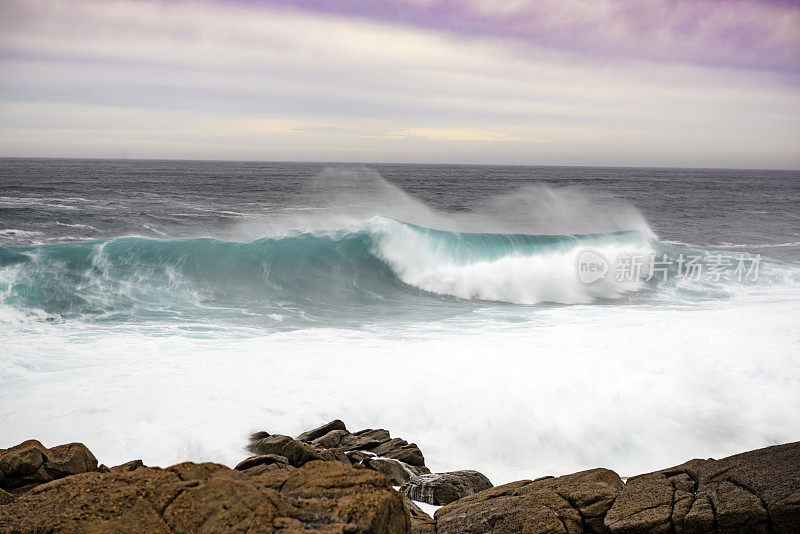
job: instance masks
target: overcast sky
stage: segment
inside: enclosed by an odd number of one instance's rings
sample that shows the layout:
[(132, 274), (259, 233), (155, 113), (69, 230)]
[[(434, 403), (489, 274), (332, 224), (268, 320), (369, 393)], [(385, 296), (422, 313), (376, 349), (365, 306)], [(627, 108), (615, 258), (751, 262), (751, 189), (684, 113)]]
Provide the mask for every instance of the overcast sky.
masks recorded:
[(364, 0), (184, 1), (0, 0), (0, 156), (109, 157), (334, 161), (800, 168), (800, 3), (774, 0)]

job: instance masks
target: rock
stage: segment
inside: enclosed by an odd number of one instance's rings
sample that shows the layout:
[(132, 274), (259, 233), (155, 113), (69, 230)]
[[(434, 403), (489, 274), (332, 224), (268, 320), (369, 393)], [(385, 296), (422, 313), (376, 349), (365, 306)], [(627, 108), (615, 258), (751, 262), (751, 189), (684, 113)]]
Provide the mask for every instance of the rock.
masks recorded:
[(445, 505), (467, 496), (493, 487), (489, 479), (479, 472), (471, 470), (463, 470), (445, 473), (425, 474), (411, 477), (400, 486), (400, 491), (413, 500), (436, 505)]
[(325, 435), (332, 431), (339, 430), (347, 432), (346, 426), (342, 421), (337, 419), (316, 428), (300, 434), (297, 438), (298, 441), (302, 441), (309, 442)]
[(348, 451), (345, 453), (348, 458), (352, 464), (360, 463), (370, 459), (375, 456), (369, 452), (354, 450), (356, 451)]
[(250, 469), (256, 466), (263, 465), (277, 464), (283, 467), (290, 464), (286, 457), (273, 454), (266, 454), (264, 455), (252, 456), (242, 461), (234, 467), (235, 470), (242, 471)]
[(413, 466), (425, 466), (424, 457), (417, 445), (412, 443), (389, 451), (381, 455), (388, 458), (396, 459)]
[(21, 493), (37, 485), (70, 475), (98, 470), (97, 460), (84, 444), (77, 443), (65, 444), (48, 449), (36, 440), (29, 440), (8, 449), (0, 450), (0, 487), (14, 493)]
[(751, 451), (719, 460), (693, 460), (672, 468), (630, 478), (605, 518), (605, 525), (612, 534), (674, 532), (678, 534), (704, 532), (737, 533), (742, 532), (783, 534), (797, 531), (800, 520), (800, 442)]
[(257, 431), (259, 432), (252, 433), (250, 436), (250, 441), (255, 442), (259, 441), (266, 438), (270, 436), (269, 432), (263, 431)]
[(110, 471), (123, 472), (133, 471), (141, 467), (145, 467), (143, 461), (139, 459), (135, 460), (132, 460), (109, 469)]
[(492, 488), (464, 497), (441, 508), (434, 514), (437, 534), (507, 534), (523, 532), (527, 534), (563, 533), (574, 534), (603, 532), (603, 519), (624, 484), (615, 472), (604, 469), (594, 469), (556, 478), (548, 478), (535, 481), (524, 480)]
[(394, 438), (385, 440), (378, 445), (370, 449), (370, 451), (379, 456), (384, 456), (392, 451), (401, 449), (403, 446), (407, 446), (408, 442), (402, 439), (398, 438)]
[(342, 449), (338, 448), (332, 448), (330, 449), (321, 449), (317, 451), (320, 456), (327, 461), (339, 461), (349, 466), (353, 464), (351, 462)]
[(381, 473), (389, 477), (395, 485), (400, 485), (410, 478), (414, 476), (431, 473), (427, 467), (412, 466), (401, 461), (385, 458), (372, 458), (365, 460), (364, 465), (369, 468)]
[(404, 494), (403, 498), (403, 502), (410, 515), (410, 534), (436, 534), (435, 521), (416, 504)]
[(347, 431), (343, 430), (334, 430), (322, 436), (311, 441), (311, 444), (316, 447), (329, 448), (338, 447), (340, 444), (343, 437), (349, 435)]
[[(305, 515), (304, 522), (310, 526), (336, 518), (359, 527), (352, 532), (388, 533), (408, 531), (410, 519), (400, 494), (392, 489), (390, 481), (378, 473), (365, 469), (354, 469), (339, 462), (312, 462), (294, 472), (276, 471), (253, 478), (265, 487), (279, 490), (281, 495), (303, 511)], [(314, 520), (314, 515), (320, 519)]]
[(0, 514), (0, 531), (29, 532), (210, 532), (257, 532), (262, 533), (311, 531), (321, 533), (406, 533), (410, 527), (410, 516), (399, 493), (393, 491), (387, 478), (375, 472), (350, 468), (339, 462), (313, 461), (298, 469), (281, 469), (253, 476), (215, 464), (184, 463), (165, 469), (140, 467), (132, 471), (112, 471), (79, 474), (44, 484), (4, 505)]
[(9, 503), (15, 498), (11, 494), (2, 489), (0, 489), (0, 505), (4, 505)]
[(97, 460), (87, 447), (81, 443), (70, 443), (49, 448), (45, 454), (46, 458), (44, 466), (48, 474), (54, 479), (75, 474), (94, 471), (98, 468)]
[(359, 436), (354, 434), (349, 434), (342, 437), (339, 446), (346, 450), (369, 450), (379, 446), (383, 443), (380, 439), (371, 434)]
[(391, 440), (390, 431), (383, 429), (366, 429), (354, 433), (353, 435), (365, 439), (370, 439), (382, 443)]
[(256, 455), (267, 455), (271, 454), (285, 457), (291, 466), (300, 467), (310, 461), (323, 459), (321, 455), (311, 446), (300, 441), (295, 440), (288, 436), (280, 435), (272, 435), (250, 445), (248, 449)]

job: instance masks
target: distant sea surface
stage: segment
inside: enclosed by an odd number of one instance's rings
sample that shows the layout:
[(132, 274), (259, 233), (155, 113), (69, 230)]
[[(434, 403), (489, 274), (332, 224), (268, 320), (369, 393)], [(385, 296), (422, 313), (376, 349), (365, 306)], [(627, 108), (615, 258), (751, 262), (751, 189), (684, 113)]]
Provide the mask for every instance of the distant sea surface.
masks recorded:
[(47, 445), (82, 440), (108, 465), (138, 458), (154, 466), (190, 459), (236, 464), (251, 430), (293, 434), (338, 417), (353, 429), (382, 427), (419, 444), (432, 471), (478, 468), (496, 483), (603, 466), (627, 476), (673, 465), (695, 457), (719, 457), (800, 437), (800, 171), (433, 165), (389, 165), (107, 160), (0, 159), (0, 449), (34, 437)]

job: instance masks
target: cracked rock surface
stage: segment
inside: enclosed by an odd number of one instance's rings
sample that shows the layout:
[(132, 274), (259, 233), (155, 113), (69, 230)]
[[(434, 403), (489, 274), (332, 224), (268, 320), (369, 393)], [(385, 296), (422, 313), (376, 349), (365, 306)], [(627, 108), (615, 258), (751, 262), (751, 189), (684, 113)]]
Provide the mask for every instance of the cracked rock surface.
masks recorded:
[(187, 462), (164, 469), (140, 467), (131, 471), (113, 470), (76, 475), (38, 486), (0, 509), (0, 531), (29, 532), (206, 532), (291, 533), (295, 532), (342, 533), (407, 533), (410, 527), (410, 519), (401, 495), (393, 490), (388, 479), (367, 469), (354, 469), (339, 462), (313, 461), (298, 469), (290, 468), (249, 474), (211, 463), (197, 464)]
[(620, 477), (612, 471), (605, 469), (594, 469), (556, 478), (547, 478), (534, 481), (524, 480), (495, 487), (460, 499), (439, 509), (434, 515), (438, 534), (481, 534), (485, 533), (502, 534), (522, 533), (531, 534), (559, 533), (580, 534), (586, 532), (603, 533), (603, 519), (623, 486)]
[(630, 478), (605, 518), (605, 525), (612, 534), (643, 533), (663, 534), (714, 533), (725, 534), (744, 533), (785, 534), (800, 532), (800, 443), (792, 443), (752, 451), (717, 460), (692, 460), (676, 467)]

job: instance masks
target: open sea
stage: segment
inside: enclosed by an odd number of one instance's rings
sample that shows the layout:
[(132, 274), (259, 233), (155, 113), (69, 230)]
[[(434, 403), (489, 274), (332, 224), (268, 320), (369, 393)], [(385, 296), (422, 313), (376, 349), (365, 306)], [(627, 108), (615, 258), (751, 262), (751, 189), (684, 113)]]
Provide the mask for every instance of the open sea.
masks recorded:
[(800, 438), (800, 171), (379, 164), (375, 165), (117, 160), (0, 159), (0, 449), (34, 437), (47, 446), (81, 440), (108, 466), (141, 457), (148, 466), (207, 460), (232, 465), (244, 458), (248, 433), (259, 430), (293, 435), (337, 417), (351, 429), (382, 428), (419, 445), (431, 470), (478, 469), (496, 483), (603, 466), (627, 476), (667, 467), (695, 457), (718, 457)]

